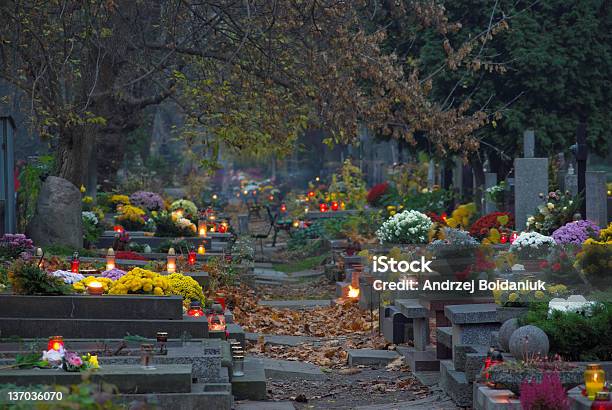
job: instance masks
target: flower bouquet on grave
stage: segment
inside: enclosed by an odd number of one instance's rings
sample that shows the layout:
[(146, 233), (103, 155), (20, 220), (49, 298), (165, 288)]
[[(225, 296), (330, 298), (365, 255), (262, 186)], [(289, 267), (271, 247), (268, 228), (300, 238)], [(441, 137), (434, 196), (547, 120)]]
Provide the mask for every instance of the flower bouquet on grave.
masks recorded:
[(468, 232), (459, 229), (449, 228), (444, 228), (442, 231), (443, 239), (436, 240), (427, 246), (427, 251), (433, 256), (432, 268), (444, 276), (454, 276), (458, 280), (465, 280), (470, 274), (472, 270), (472, 266), (476, 264), (476, 252), (480, 245), (478, 241), (471, 237)]
[(520, 259), (520, 263), (524, 265), (526, 271), (540, 271), (542, 259), (555, 247), (556, 243), (552, 237), (543, 235), (537, 232), (522, 232), (514, 241), (509, 249), (511, 253), (515, 254)]
[(71, 372), (77, 372), (90, 369), (95, 369), (99, 368), (97, 356), (93, 356), (89, 353), (83, 356), (79, 356), (76, 352), (65, 351), (64, 355), (62, 359), (62, 364), (61, 366), (64, 371)]

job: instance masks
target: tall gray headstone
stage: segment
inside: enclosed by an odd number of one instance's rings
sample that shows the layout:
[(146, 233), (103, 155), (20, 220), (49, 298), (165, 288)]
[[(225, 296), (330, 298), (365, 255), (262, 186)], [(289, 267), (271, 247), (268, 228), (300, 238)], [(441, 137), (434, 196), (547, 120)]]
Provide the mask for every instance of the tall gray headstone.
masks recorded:
[(16, 233), (16, 206), (15, 195), (14, 172), (15, 168), (14, 157), (14, 139), (15, 125), (11, 116), (4, 116), (0, 115), (0, 196), (1, 214), (4, 216), (0, 222), (0, 234), (7, 233)]
[(523, 146), (524, 158), (531, 158), (535, 157), (535, 135), (533, 130), (525, 130), (523, 138)]
[(248, 215), (243, 214), (239, 214), (238, 217), (239, 233), (242, 234), (248, 234), (249, 232), (249, 220)]
[(514, 160), (515, 180), (515, 216), (517, 229), (521, 230), (525, 228), (528, 216), (534, 214), (538, 205), (542, 204), (542, 200), (539, 196), (540, 193), (548, 194), (548, 158), (517, 158)]
[(436, 181), (435, 179), (436, 175), (436, 171), (435, 164), (434, 160), (430, 160), (428, 166), (428, 172), (427, 179), (428, 187), (430, 190), (434, 186)]
[(608, 219), (607, 204), (606, 175), (606, 171), (586, 171), (586, 193), (585, 197), (586, 201), (586, 218), (600, 226), (607, 226)]
[[(497, 174), (488, 172), (486, 173), (485, 174), (485, 190), (492, 187), (497, 185)], [(496, 212), (497, 210), (497, 205), (493, 202), (486, 199), (486, 193), (485, 196), (485, 212), (487, 213)]]
[(578, 191), (578, 177), (575, 173), (573, 166), (572, 167), (571, 163), (565, 176), (564, 190), (569, 192), (573, 196), (577, 195)]

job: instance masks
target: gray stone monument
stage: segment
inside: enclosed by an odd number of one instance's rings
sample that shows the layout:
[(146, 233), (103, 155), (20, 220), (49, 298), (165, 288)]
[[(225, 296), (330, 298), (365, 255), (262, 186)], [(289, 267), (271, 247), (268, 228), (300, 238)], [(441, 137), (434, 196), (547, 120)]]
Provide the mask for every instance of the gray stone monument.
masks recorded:
[(486, 172), (485, 175), (485, 184), (484, 188), (485, 192), (485, 212), (488, 213), (495, 212), (498, 210), (496, 204), (486, 199), (486, 189), (490, 188), (497, 185), (497, 173)]
[(242, 234), (248, 234), (249, 232), (249, 222), (248, 215), (242, 214), (241, 213), (238, 217), (239, 233)]
[(14, 142), (15, 124), (11, 116), (0, 115), (0, 142), (1, 146), (0, 151), (0, 212), (2, 216), (0, 223), (0, 234), (16, 232), (16, 208), (14, 176), (15, 163), (14, 162)]
[(523, 143), (523, 158), (535, 158), (535, 135), (533, 130), (527, 130), (524, 132)]
[[(529, 215), (533, 215), (536, 210), (537, 206), (541, 204), (543, 200), (539, 197), (539, 193), (548, 194), (548, 158), (540, 158), (527, 157), (514, 159), (515, 181), (515, 213), (516, 227), (519, 231), (525, 228), (527, 219)], [(534, 136), (532, 131), (526, 131), (524, 135), (524, 146), (526, 155), (533, 154), (534, 150)]]
[(607, 202), (606, 177), (606, 172), (602, 171), (586, 171), (586, 192), (585, 196), (586, 204), (586, 219), (590, 220), (598, 225), (603, 227), (607, 226), (608, 219)]
[(565, 180), (564, 187), (565, 191), (568, 191), (573, 196), (577, 195), (578, 191), (578, 177), (575, 173), (574, 168), (571, 163), (568, 168), (567, 174), (565, 176)]

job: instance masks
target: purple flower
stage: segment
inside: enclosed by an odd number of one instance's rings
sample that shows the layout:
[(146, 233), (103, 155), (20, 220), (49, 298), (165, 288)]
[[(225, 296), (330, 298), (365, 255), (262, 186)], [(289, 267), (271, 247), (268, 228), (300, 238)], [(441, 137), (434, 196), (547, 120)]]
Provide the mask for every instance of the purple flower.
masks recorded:
[(117, 280), (126, 274), (126, 272), (122, 270), (116, 268), (102, 272), (101, 277), (110, 278), (108, 279), (114, 280), (112, 281)]
[(4, 234), (0, 239), (0, 257), (11, 259), (17, 258), (24, 253), (29, 254), (33, 254), (34, 248), (32, 240), (28, 238), (22, 234)]
[(156, 210), (160, 210), (164, 208), (164, 202), (160, 195), (156, 193), (147, 191), (140, 191), (133, 193), (130, 197), (130, 202), (134, 205), (139, 207), (144, 208), (150, 211)]
[(83, 362), (81, 358), (74, 352), (66, 352), (64, 357), (68, 364), (72, 366), (78, 367), (82, 366)]
[(589, 238), (596, 237), (599, 235), (600, 227), (588, 220), (580, 220), (578, 221), (570, 222), (559, 228), (552, 233), (552, 236), (557, 244), (581, 244)]

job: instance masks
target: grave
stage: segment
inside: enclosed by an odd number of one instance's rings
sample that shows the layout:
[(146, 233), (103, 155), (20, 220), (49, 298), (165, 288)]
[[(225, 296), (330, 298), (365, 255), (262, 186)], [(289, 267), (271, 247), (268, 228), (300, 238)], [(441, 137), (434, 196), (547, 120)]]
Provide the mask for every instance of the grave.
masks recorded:
[[(459, 406), (467, 407), (472, 405), (474, 389), (472, 387), (479, 375), (485, 360), (489, 346), (491, 347), (492, 335), (499, 330), (500, 324), (498, 320), (497, 305), (493, 304), (483, 303), (479, 304), (449, 305), (445, 306), (445, 314), (451, 323), (450, 335), (452, 346), (452, 358), (440, 361), (440, 386), (453, 400)], [(438, 333), (447, 338), (449, 331)], [(444, 344), (449, 342), (445, 339)]]
[[(145, 370), (141, 366), (127, 365), (109, 365), (103, 366), (90, 374), (90, 380), (95, 383), (102, 382), (115, 385), (120, 393), (136, 393), (140, 394), (155, 393), (186, 393), (191, 392), (192, 378), (192, 370), (189, 364), (175, 365), (156, 365), (155, 369)], [(0, 371), (0, 384), (14, 384), (20, 386), (31, 386), (44, 384), (49, 385), (66, 385), (79, 384), (82, 380), (81, 372), (67, 372), (54, 369), (8, 369)]]
[(231, 377), (232, 392), (236, 400), (265, 400), (267, 396), (266, 377), (264, 368), (258, 360), (253, 358), (244, 358), (244, 375), (239, 377)]
[(606, 179), (606, 171), (586, 171), (586, 191), (585, 195), (586, 205), (586, 218), (599, 226), (605, 227), (608, 223), (608, 209)]
[(205, 317), (197, 318), (182, 314), (182, 298), (178, 296), (120, 295), (121, 296), (107, 295), (100, 296), (84, 295), (54, 296), (27, 296), (3, 294), (1, 298), (3, 308), (0, 312), (0, 332), (7, 337), (14, 335), (24, 338), (35, 338), (41, 335), (61, 335), (67, 338), (96, 338), (105, 339), (122, 338), (129, 334), (152, 338), (160, 331), (168, 332), (169, 338), (179, 338), (186, 334), (195, 339), (208, 338), (208, 324)]
[(534, 213), (537, 207), (542, 202), (538, 194), (548, 192), (548, 158), (534, 158), (535, 148), (535, 137), (532, 131), (526, 131), (524, 135), (524, 158), (517, 158), (514, 160), (515, 180), (515, 214), (516, 228), (522, 231), (525, 227), (528, 216)]

